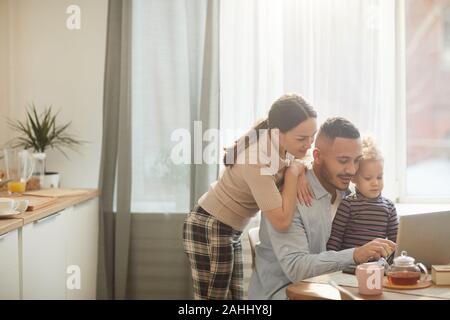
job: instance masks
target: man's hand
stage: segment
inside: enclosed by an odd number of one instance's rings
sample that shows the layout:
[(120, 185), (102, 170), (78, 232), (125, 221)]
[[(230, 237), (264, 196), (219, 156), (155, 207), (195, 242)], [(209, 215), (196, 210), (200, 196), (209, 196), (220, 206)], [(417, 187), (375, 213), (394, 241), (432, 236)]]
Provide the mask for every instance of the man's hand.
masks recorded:
[(355, 248), (353, 255), (354, 262), (358, 264), (367, 262), (372, 259), (378, 260), (382, 257), (387, 257), (391, 252), (395, 250), (396, 246), (395, 242), (385, 239), (378, 238), (371, 241), (360, 247)]

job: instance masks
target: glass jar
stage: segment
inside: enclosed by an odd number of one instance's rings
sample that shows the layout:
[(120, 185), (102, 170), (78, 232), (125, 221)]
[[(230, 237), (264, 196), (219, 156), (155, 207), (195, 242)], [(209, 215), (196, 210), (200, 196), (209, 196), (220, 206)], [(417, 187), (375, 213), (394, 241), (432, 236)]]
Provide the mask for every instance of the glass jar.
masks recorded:
[(34, 177), (38, 179), (39, 181), (39, 185), (40, 186), (35, 189), (43, 188), (42, 187), (44, 184), (45, 170), (45, 166), (46, 154), (44, 153), (35, 153), (33, 154), (34, 162)]
[(387, 274), (389, 282), (394, 285), (415, 285), (420, 280), (425, 281), (428, 274), (426, 267), (421, 263), (415, 263), (415, 258), (408, 256), (406, 251), (402, 251), (400, 256), (395, 258), (393, 264), (389, 268)]

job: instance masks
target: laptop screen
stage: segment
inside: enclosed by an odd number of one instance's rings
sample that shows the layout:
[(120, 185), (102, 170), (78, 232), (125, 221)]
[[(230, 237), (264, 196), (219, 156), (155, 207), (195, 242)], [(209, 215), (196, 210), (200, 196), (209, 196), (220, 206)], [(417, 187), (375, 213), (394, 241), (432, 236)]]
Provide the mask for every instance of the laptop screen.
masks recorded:
[(439, 265), (450, 264), (450, 212), (435, 213), (417, 214), (400, 216), (399, 230), (397, 240), (397, 244), (396, 257), (403, 251), (407, 251), (408, 255), (416, 259), (416, 263), (419, 262), (423, 263), (428, 269), (433, 265)]

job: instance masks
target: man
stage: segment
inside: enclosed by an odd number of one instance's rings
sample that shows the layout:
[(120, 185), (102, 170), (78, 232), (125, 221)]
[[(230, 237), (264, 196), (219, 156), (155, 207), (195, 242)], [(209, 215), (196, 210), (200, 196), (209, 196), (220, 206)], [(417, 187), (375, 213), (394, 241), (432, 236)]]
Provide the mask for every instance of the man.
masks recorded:
[(306, 177), (314, 193), (312, 207), (297, 205), (297, 209), (291, 225), (287, 232), (277, 232), (266, 220), (262, 214), (259, 234), (261, 243), (256, 247), (255, 268), (250, 281), (249, 294), (249, 299), (286, 299), (286, 286), (304, 279), (322, 274), (341, 270), (352, 264), (366, 262), (370, 259), (378, 259), (395, 249), (395, 244), (389, 240), (381, 239), (376, 239), (360, 247), (339, 251), (326, 251), (326, 246), (331, 230), (332, 222), (338, 206), (348, 187), (352, 177), (356, 174), (362, 154), (360, 134), (357, 128), (348, 120), (341, 118), (330, 118), (322, 125), (317, 136), (316, 146), (313, 152), (314, 160), (312, 170), (308, 170)]

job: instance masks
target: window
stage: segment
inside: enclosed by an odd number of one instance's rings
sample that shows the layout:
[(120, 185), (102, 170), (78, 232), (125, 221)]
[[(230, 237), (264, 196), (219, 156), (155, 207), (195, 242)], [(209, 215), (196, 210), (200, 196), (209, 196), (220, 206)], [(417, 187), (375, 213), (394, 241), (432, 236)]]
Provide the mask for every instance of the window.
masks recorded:
[(406, 127), (407, 146), (406, 197), (421, 198), (445, 198), (450, 196), (450, 53), (450, 0), (442, 0), (424, 1), (420, 0), (407, 0), (406, 5)]
[[(265, 116), (272, 102), (285, 92), (295, 92), (304, 96), (319, 113), (319, 123), (331, 116), (344, 116), (356, 124), (363, 134), (369, 132), (374, 135), (385, 157), (385, 196), (393, 200), (402, 199), (408, 200), (421, 198), (449, 200), (450, 190), (450, 0), (406, 0), (402, 1), (382, 0), (299, 0), (256, 1), (229, 0), (220, 2), (220, 130), (225, 136), (220, 147), (228, 146), (258, 119)], [(202, 34), (192, 33), (205, 19), (193, 2), (156, 1), (134, 0), (133, 5), (133, 64), (132, 69), (133, 129), (133, 212), (188, 212), (191, 199), (191, 171), (189, 165), (174, 165), (170, 157), (175, 142), (170, 139), (175, 129), (183, 128), (193, 133), (194, 106), (202, 76)], [(397, 15), (400, 11), (405, 18), (405, 63), (396, 64), (396, 50), (400, 34), (396, 33)], [(405, 64), (405, 90), (396, 90), (397, 69)], [(397, 97), (404, 94), (406, 116), (403, 120), (396, 118), (401, 107), (397, 103)], [(407, 159), (401, 178), (402, 191), (398, 186), (398, 165), (402, 157)], [(396, 135), (406, 127), (405, 139), (397, 142)], [(405, 3), (399, 12), (395, 11), (397, 3)]]
[(190, 175), (189, 165), (175, 165), (171, 160), (171, 149), (174, 144), (171, 140), (171, 135), (174, 130), (182, 128), (190, 129), (189, 84), (188, 57), (184, 26), (181, 22), (185, 20), (185, 7), (182, 2), (137, 0), (133, 2), (132, 87), (132, 173), (132, 212), (172, 213), (189, 211), (190, 191), (189, 187)]
[(221, 47), (226, 49), (221, 54), (221, 128), (228, 129), (248, 128), (257, 118), (265, 116), (272, 102), (282, 94), (288, 92), (295, 92), (301, 95), (317, 110), (319, 123), (331, 116), (344, 116), (357, 125), (363, 134), (370, 132), (376, 139), (386, 157), (385, 171), (385, 196), (394, 199), (398, 196), (395, 181), (396, 148), (393, 142), (395, 135), (395, 2), (391, 0), (347, 0), (343, 1), (325, 0), (243, 1), (239, 0), (221, 1)]

